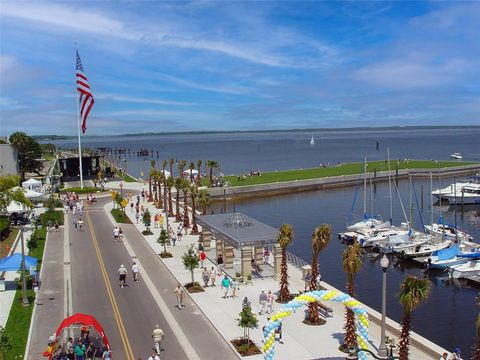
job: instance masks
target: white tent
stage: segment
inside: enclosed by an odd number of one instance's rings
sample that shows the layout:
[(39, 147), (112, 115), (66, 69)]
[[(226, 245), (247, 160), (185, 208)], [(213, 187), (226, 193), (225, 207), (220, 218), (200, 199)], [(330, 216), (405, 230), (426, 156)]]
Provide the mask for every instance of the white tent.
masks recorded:
[(188, 175), (193, 174), (194, 176), (198, 174), (198, 171), (194, 169), (188, 169), (184, 171), (183, 172), (184, 175)]
[(7, 207), (7, 213), (10, 214), (16, 212), (14, 213), (19, 213), (26, 212), (29, 210), (28, 207), (16, 201), (12, 201)]
[(162, 170), (162, 172), (166, 178), (170, 177), (171, 175), (171, 173), (170, 172), (166, 170)]
[(25, 188), (21, 188), (18, 186), (11, 189), (14, 191), (21, 190), (22, 190), (24, 194), (24, 196), (28, 199), (39, 198), (43, 198), (44, 196), (44, 194), (30, 189)]
[(38, 180), (32, 178), (28, 180), (23, 182), (22, 185), (23, 188), (32, 190), (37, 189), (41, 189), (42, 185), (42, 182)]

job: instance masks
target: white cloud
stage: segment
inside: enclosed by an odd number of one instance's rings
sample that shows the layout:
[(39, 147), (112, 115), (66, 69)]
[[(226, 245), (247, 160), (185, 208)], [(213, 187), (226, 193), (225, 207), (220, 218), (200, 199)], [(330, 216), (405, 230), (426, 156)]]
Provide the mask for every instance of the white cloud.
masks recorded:
[(234, 95), (247, 94), (251, 92), (251, 89), (243, 86), (237, 85), (233, 85), (229, 86), (221, 85), (215, 86), (211, 85), (207, 85), (183, 79), (169, 75), (163, 74), (156, 74), (160, 78), (179, 85), (191, 88), (213, 92), (230, 94)]
[[(141, 103), (162, 105), (185, 106), (193, 106), (197, 104), (188, 102), (182, 102), (170, 100), (155, 99), (139, 97), (126, 96), (114, 94), (102, 93), (95, 93), (94, 96), (95, 99), (103, 99), (116, 101), (121, 102)], [(65, 97), (74, 97), (74, 95), (65, 95)]]

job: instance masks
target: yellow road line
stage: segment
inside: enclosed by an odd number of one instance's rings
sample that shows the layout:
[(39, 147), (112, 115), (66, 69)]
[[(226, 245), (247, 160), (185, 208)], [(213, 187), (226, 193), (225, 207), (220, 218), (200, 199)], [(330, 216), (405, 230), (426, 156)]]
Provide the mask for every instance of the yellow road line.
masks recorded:
[(106, 289), (110, 300), (117, 325), (126, 355), (128, 360), (135, 360), (123, 322), (120, 313), (117, 303), (114, 296), (113, 292), (107, 273), (95, 233), (93, 230), (89, 213), (87, 210), (86, 215), (89, 230), (92, 236), (92, 242), (94, 246), (100, 268), (105, 284)]

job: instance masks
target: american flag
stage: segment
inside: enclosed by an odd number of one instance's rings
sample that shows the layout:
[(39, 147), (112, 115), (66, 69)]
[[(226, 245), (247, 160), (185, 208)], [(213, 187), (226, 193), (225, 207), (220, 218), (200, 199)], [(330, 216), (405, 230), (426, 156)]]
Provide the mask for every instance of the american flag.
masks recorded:
[(76, 56), (76, 74), (77, 90), (79, 93), (79, 111), (82, 122), (82, 132), (85, 133), (86, 131), (86, 121), (92, 107), (93, 107), (94, 101), (93, 95), (89, 86), (87, 77), (85, 76), (81, 60), (77, 49)]

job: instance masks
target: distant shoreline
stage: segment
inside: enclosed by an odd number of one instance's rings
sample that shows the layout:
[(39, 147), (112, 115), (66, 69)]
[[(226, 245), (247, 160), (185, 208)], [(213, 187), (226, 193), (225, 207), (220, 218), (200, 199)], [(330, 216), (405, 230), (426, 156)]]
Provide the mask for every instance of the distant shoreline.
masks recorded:
[[(402, 126), (380, 127), (358, 127), (336, 128), (302, 128), (263, 130), (227, 130), (195, 131), (173, 132), (136, 133), (128, 134), (102, 135), (94, 135), (84, 136), (84, 138), (108, 138), (121, 137), (160, 136), (183, 135), (204, 135), (227, 134), (254, 134), (298, 132), (338, 132), (359, 131), (363, 131), (367, 130), (372, 131), (383, 131), (387, 130), (396, 131), (406, 130), (451, 129), (480, 129), (480, 125), (447, 125), (443, 126)], [(36, 140), (43, 141), (54, 140), (72, 140), (77, 138), (77, 136), (71, 135), (33, 135), (32, 137)]]

